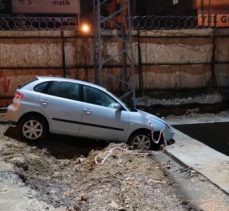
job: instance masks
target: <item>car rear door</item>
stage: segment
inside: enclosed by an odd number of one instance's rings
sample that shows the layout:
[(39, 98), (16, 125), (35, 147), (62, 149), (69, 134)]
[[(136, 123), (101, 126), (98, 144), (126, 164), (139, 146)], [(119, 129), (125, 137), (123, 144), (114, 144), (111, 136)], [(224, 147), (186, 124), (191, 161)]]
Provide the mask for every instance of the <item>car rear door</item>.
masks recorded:
[(39, 100), (40, 109), (44, 116), (48, 118), (50, 125), (50, 131), (53, 132), (63, 134), (70, 134), (74, 135), (78, 134), (80, 125), (82, 118), (82, 102), (79, 101), (79, 93), (80, 85), (76, 83), (57, 81), (53, 81), (48, 84), (43, 90), (40, 95)]
[(115, 109), (114, 106), (117, 102), (109, 95), (105, 92), (96, 88), (89, 86), (84, 85), (83, 88), (84, 98), (84, 102), (82, 102), (82, 124), (80, 128), (79, 134), (85, 136), (89, 136), (95, 138), (110, 140), (115, 140), (120, 141), (124, 139), (126, 132), (128, 128), (128, 123), (129, 115), (128, 111)]

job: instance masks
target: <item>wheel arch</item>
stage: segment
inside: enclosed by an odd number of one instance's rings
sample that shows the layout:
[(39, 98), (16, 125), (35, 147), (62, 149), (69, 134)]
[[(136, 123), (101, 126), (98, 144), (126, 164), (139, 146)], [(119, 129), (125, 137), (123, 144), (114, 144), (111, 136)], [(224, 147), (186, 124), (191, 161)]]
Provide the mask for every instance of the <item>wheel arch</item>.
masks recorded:
[(36, 116), (41, 118), (44, 119), (45, 123), (46, 122), (48, 129), (47, 127), (48, 131), (50, 130), (50, 126), (49, 122), (46, 117), (38, 112), (29, 112), (24, 114), (23, 114), (18, 121), (18, 123), (19, 125), (21, 121), (25, 118), (29, 116)]
[(129, 136), (127, 141), (129, 144), (131, 137), (133, 137), (135, 135), (140, 133), (149, 134), (151, 138), (152, 133), (151, 130), (150, 130), (146, 128), (141, 128), (139, 129), (138, 129), (132, 132)]

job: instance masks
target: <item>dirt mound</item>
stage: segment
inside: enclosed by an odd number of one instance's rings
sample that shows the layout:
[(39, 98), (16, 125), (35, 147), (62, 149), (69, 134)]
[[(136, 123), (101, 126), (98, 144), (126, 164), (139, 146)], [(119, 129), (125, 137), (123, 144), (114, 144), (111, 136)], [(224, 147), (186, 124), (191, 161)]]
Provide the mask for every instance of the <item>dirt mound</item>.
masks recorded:
[(163, 166), (159, 163), (153, 160), (153, 155), (148, 153), (143, 153), (129, 150), (125, 144), (112, 144), (102, 150), (92, 151), (86, 157), (77, 155), (70, 159), (59, 159), (50, 154), (45, 147), (41, 149), (6, 137), (2, 137), (1, 142), (4, 146), (0, 153), (0, 156), (6, 161), (14, 164), (18, 174), (24, 183), (37, 192), (37, 198), (57, 208), (62, 208), (65, 210), (143, 210), (184, 210), (180, 201), (176, 198), (175, 192)]

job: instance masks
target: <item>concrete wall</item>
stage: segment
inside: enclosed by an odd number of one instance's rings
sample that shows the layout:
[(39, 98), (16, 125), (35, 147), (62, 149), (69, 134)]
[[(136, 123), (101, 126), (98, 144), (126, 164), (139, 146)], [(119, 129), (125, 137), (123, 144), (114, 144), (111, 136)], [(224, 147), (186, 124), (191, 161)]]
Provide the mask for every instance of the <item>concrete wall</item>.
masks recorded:
[[(140, 31), (140, 42), (142, 58), (142, 64), (144, 83), (144, 88), (148, 90), (194, 89), (207, 87), (212, 83), (213, 70), (215, 73), (218, 86), (223, 87), (229, 87), (229, 29), (217, 29), (215, 40), (213, 29), (200, 29), (198, 30)], [(65, 68), (67, 76), (79, 79), (94, 82), (93, 57), (93, 42), (92, 38), (79, 38), (74, 31), (64, 33), (64, 40), (61, 36), (61, 32), (57, 31), (36, 31), (28, 32), (20, 31), (14, 32), (0, 31), (0, 94), (1, 106), (8, 103), (7, 99), (12, 97), (18, 85), (22, 84), (32, 79), (36, 75), (42, 75), (63, 76)], [(121, 60), (120, 56), (115, 56), (104, 71), (106, 73), (103, 76), (106, 86), (113, 91), (117, 91), (120, 87), (119, 83), (108, 78), (107, 75), (113, 75), (120, 77), (121, 70), (118, 66)], [(105, 36), (103, 50), (103, 57), (107, 58), (111, 55), (117, 55), (121, 47), (120, 43), (111, 42)], [(133, 43), (136, 68), (136, 81), (138, 78), (138, 51), (137, 32), (133, 32)], [(215, 64), (211, 63), (215, 60)]]

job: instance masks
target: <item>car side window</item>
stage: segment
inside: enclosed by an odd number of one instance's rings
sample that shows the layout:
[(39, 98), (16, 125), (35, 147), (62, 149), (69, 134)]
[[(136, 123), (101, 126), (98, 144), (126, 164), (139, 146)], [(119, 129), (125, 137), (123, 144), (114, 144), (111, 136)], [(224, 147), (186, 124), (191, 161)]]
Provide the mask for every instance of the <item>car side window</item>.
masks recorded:
[(75, 83), (67, 82), (60, 82), (54, 81), (47, 90), (46, 93), (47, 94), (51, 95), (68, 99), (77, 100), (79, 100), (79, 85)]
[(45, 88), (47, 87), (50, 82), (43, 82), (45, 83), (38, 84), (38, 85), (34, 87), (34, 90), (38, 92), (43, 93), (45, 92)]
[(83, 87), (84, 93), (84, 101), (88, 103), (97, 105), (112, 108), (114, 108), (114, 106), (116, 103), (116, 101), (110, 96), (106, 93), (98, 89), (92, 87), (86, 86)]

